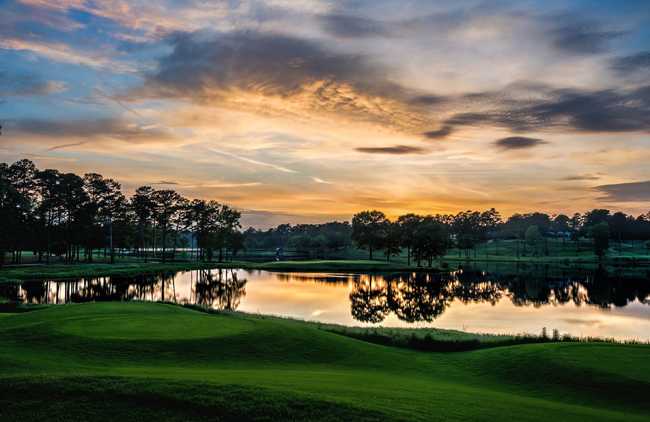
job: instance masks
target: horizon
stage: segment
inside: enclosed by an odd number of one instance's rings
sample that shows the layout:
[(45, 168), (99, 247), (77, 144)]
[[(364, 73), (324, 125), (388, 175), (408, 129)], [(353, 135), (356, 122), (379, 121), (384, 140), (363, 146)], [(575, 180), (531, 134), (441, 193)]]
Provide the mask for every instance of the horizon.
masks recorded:
[(285, 224), (349, 221), (357, 211), (378, 209), (392, 218), (402, 214), (455, 214), (462, 211), (496, 208), (504, 218), (515, 213), (539, 212), (572, 214), (602, 208), (638, 215), (650, 212), (650, 119), (650, 3), (639, 1), (511, 2), (344, 2), (340, 3), (256, 1), (243, 3), (109, 2), (22, 0), (4, 3), (6, 19), (0, 26), (0, 125), (0, 161), (9, 163), (28, 157), (41, 169), (52, 168), (81, 175), (93, 171), (120, 182), (127, 197), (139, 186), (174, 189), (187, 198), (212, 199), (241, 210), (244, 227), (267, 228)]

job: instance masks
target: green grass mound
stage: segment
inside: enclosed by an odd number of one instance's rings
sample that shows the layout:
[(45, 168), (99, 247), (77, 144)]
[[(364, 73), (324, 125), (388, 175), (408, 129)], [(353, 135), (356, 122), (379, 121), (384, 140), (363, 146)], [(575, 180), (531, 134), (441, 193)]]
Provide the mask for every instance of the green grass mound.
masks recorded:
[(118, 302), (63, 306), (0, 318), (0, 421), (55, 420), (299, 420), (520, 421), (619, 421), (647, 421), (650, 417), (650, 404), (646, 396), (650, 388), (650, 347), (639, 345), (564, 343), (513, 346), (458, 353), (431, 353), (373, 344), (303, 326), (274, 320), (208, 315), (177, 306), (163, 304)]
[(146, 340), (155, 339), (165, 340), (220, 337), (243, 333), (255, 327), (249, 320), (226, 318), (217, 325), (212, 317), (197, 318), (193, 315), (166, 315), (164, 316), (132, 316), (95, 318), (67, 321), (56, 328), (62, 333), (95, 338), (114, 339)]

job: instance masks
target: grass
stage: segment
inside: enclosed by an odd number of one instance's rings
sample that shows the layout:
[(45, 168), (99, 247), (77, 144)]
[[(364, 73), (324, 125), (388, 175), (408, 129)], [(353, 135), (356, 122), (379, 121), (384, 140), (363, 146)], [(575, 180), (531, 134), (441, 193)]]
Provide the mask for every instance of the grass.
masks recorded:
[[(485, 243), (476, 243), (476, 257), (473, 250), (467, 260), (463, 250), (459, 259), (458, 249), (452, 249), (441, 261), (451, 263), (460, 261), (499, 262), (531, 262), (530, 247), (526, 245), (526, 254), (523, 253), (523, 241), (519, 243), (520, 255), (517, 259), (517, 240), (501, 240), (487, 244), (487, 252)], [(548, 253), (542, 253), (540, 257), (534, 257), (532, 261), (540, 263), (553, 263), (557, 261), (566, 265), (574, 265), (587, 264), (596, 265), (600, 263), (593, 252), (593, 248), (588, 239), (581, 239), (578, 246), (575, 242), (566, 239), (563, 246), (561, 238), (557, 239), (549, 238), (547, 242), (539, 248), (543, 252), (546, 246)], [(650, 257), (649, 252), (646, 248), (642, 248), (642, 242), (637, 240), (633, 244), (622, 240), (620, 255), (617, 249), (617, 245), (610, 241), (610, 247), (605, 260), (608, 264), (634, 266), (650, 266)], [(369, 252), (358, 250), (343, 250), (339, 251), (328, 252), (327, 257), (335, 259), (362, 260), (369, 258)], [(407, 264), (407, 254), (405, 249), (400, 255), (391, 258), (391, 262), (402, 264)], [(382, 250), (373, 252), (374, 260), (386, 260)], [(412, 265), (416, 264), (412, 260)]]
[(226, 268), (246, 268), (250, 264), (239, 262), (226, 263), (195, 261), (179, 261), (162, 263), (158, 261), (151, 261), (147, 263), (138, 259), (129, 260), (119, 259), (114, 265), (107, 262), (83, 263), (75, 263), (70, 265), (60, 264), (32, 266), (20, 266), (6, 267), (0, 271), (0, 284), (14, 284), (33, 279), (39, 280), (46, 279), (54, 280), (61, 279), (83, 277), (126, 276), (134, 276), (143, 274), (203, 269)]
[(362, 327), (320, 322), (281, 316), (212, 308), (201, 305), (189, 303), (180, 304), (173, 302), (158, 302), (182, 307), (214, 315), (261, 319), (283, 322), (325, 331), (371, 343), (419, 350), (441, 352), (455, 352), (516, 345), (556, 342), (591, 342), (621, 344), (635, 344), (650, 345), (650, 341), (630, 340), (589, 336), (579, 337), (566, 333), (562, 334), (555, 330), (553, 332), (545, 331), (535, 334), (531, 333), (503, 334), (477, 333), (428, 327), (411, 328), (399, 327)]
[(257, 264), (253, 266), (256, 269), (271, 271), (288, 271), (297, 272), (301, 271), (336, 272), (404, 272), (422, 271), (431, 272), (440, 271), (440, 267), (410, 267), (400, 263), (370, 260), (312, 260), (308, 261), (280, 261)]
[(376, 345), (308, 327), (277, 320), (209, 315), (173, 305), (138, 302), (116, 302), (68, 305), (3, 317), (0, 324), (0, 421), (63, 420), (221, 420), (337, 421), (341, 420), (432, 421), (478, 420), (485, 421), (555, 420), (572, 421), (642, 421), (650, 418), (650, 403), (646, 400), (650, 385), (650, 346), (588, 343), (553, 343), (504, 347), (457, 353), (433, 353)]
[(91, 264), (87, 263), (77, 263), (70, 265), (57, 264), (48, 266), (34, 266), (8, 267), (0, 271), (0, 284), (19, 284), (25, 280), (60, 279), (83, 277), (125, 276), (134, 276), (143, 274), (202, 269), (227, 268), (234, 268), (255, 269), (271, 271), (303, 271), (312, 272), (316, 271), (333, 272), (393, 272), (416, 271), (439, 271), (437, 267), (416, 268), (403, 265), (378, 261), (346, 261), (342, 260), (330, 261), (321, 260), (301, 261), (287, 261), (256, 264), (236, 261), (227, 263), (195, 261), (182, 261), (162, 263), (158, 262), (145, 263), (139, 260), (121, 260), (113, 264), (104, 262)]

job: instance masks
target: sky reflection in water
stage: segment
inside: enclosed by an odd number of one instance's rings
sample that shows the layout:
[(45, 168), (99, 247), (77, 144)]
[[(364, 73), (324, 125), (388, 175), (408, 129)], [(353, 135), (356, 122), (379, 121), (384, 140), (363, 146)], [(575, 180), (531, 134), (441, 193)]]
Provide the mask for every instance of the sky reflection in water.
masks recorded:
[(164, 290), (161, 276), (87, 278), (70, 281), (29, 282), (20, 287), (0, 287), (0, 295), (30, 302), (60, 303), (111, 300), (172, 300), (202, 304), (210, 307), (288, 316), (351, 325), (377, 325), (401, 327), (418, 327), (429, 326), (478, 332), (504, 333), (539, 332), (544, 327), (578, 335), (613, 336), (619, 338), (650, 339), (650, 283), (645, 274), (632, 275), (614, 271), (594, 270), (568, 273), (553, 268), (522, 266), (504, 271), (467, 269), (458, 273), (441, 275), (405, 274), (391, 276), (362, 274), (356, 275), (313, 273), (272, 273), (261, 271), (232, 270), (192, 271), (169, 274), (164, 277)]

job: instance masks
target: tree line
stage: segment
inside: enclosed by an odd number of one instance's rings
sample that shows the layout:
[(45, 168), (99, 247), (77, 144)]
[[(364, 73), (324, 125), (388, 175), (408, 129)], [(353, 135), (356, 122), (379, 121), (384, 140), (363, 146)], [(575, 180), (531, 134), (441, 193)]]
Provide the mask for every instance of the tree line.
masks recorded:
[(179, 247), (186, 247), (191, 241), (198, 248), (196, 259), (211, 259), (216, 252), (220, 260), (232, 257), (245, 248), (244, 237), (240, 230), (240, 212), (213, 200), (187, 199), (170, 189), (158, 190), (148, 186), (139, 187), (129, 199), (124, 196), (119, 182), (96, 173), (87, 173), (83, 177), (72, 173), (62, 173), (55, 169), (38, 170), (31, 160), (23, 159), (12, 164), (0, 163), (0, 267), (4, 262), (6, 252), (12, 252), (12, 262), (20, 264), (23, 251), (31, 251), (38, 255), (38, 261), (48, 263), (55, 257), (68, 264), (81, 260), (81, 253), (85, 262), (92, 262), (94, 251), (103, 249), (113, 264), (116, 250), (126, 250), (147, 260), (149, 247), (153, 256), (158, 258), (156, 250), (159, 246), (163, 249), (159, 256), (164, 263), (169, 257), (173, 260)]
[(482, 243), (488, 256), (488, 243), (494, 242), (499, 256), (499, 240), (516, 239), (516, 257), (549, 255), (548, 238), (562, 239), (562, 248), (567, 241), (574, 241), (579, 251), (581, 238), (588, 238), (596, 254), (602, 259), (613, 241), (620, 251), (623, 240), (635, 246), (635, 241), (649, 249), (650, 229), (650, 213), (634, 216), (602, 209), (572, 215), (539, 213), (515, 214), (504, 220), (496, 209), (432, 215), (405, 214), (392, 221), (381, 211), (365, 211), (355, 214), (351, 222), (332, 222), (320, 224), (283, 224), (268, 230), (249, 229), (241, 233), (240, 212), (213, 200), (186, 199), (171, 189), (158, 190), (143, 185), (128, 199), (122, 194), (120, 183), (96, 173), (88, 173), (83, 176), (51, 169), (39, 170), (30, 160), (24, 159), (11, 164), (0, 163), (0, 266), (4, 263), (5, 252), (11, 252), (11, 262), (20, 263), (23, 251), (31, 251), (38, 255), (38, 261), (50, 263), (53, 257), (67, 263), (82, 260), (92, 262), (93, 252), (102, 250), (114, 262), (116, 251), (129, 251), (129, 256), (138, 256), (147, 260), (149, 255), (163, 259), (175, 259), (178, 248), (196, 247), (196, 260), (231, 259), (240, 251), (248, 249), (273, 249), (281, 246), (297, 250), (326, 251), (355, 247), (368, 251), (372, 260), (374, 251), (381, 250), (387, 260), (406, 251), (409, 266), (412, 261), (430, 264), (457, 248), (459, 256), (469, 258)]
[(493, 242), (499, 255), (499, 239), (516, 239), (516, 254), (518, 259), (521, 255), (540, 256), (549, 254), (548, 238), (562, 239), (562, 246), (564, 250), (565, 240), (574, 241), (580, 251), (580, 238), (586, 237), (590, 240), (595, 254), (602, 260), (610, 247), (612, 239), (620, 251), (622, 238), (633, 246), (635, 241), (648, 242), (639, 246), (650, 249), (650, 212), (636, 217), (620, 212), (612, 213), (606, 209), (595, 209), (584, 214), (576, 213), (570, 217), (564, 214), (550, 215), (543, 213), (514, 214), (504, 221), (499, 212), (492, 208), (486, 211), (466, 211), (455, 214), (443, 214), (429, 215), (405, 214), (392, 221), (381, 211), (365, 211), (355, 214), (352, 221), (350, 237), (357, 249), (369, 250), (369, 258), (373, 260), (373, 252), (381, 249), (387, 260), (402, 253), (405, 248), (409, 266), (412, 258), (420, 265), (423, 260), (430, 265), (434, 259), (438, 260), (456, 247), (461, 258), (463, 250), (467, 259), (473, 251), (476, 257), (477, 243), (482, 242), (485, 247), (485, 255), (489, 256), (487, 244)]
[(350, 239), (351, 227), (349, 221), (341, 222), (335, 221), (319, 224), (299, 224), (295, 225), (287, 224), (281, 224), (276, 227), (265, 230), (250, 228), (245, 231), (246, 239), (246, 245), (248, 249), (268, 249), (280, 247), (284, 247), (295, 250), (302, 250), (307, 251), (323, 249), (328, 250), (336, 250), (352, 247), (352, 243)]

